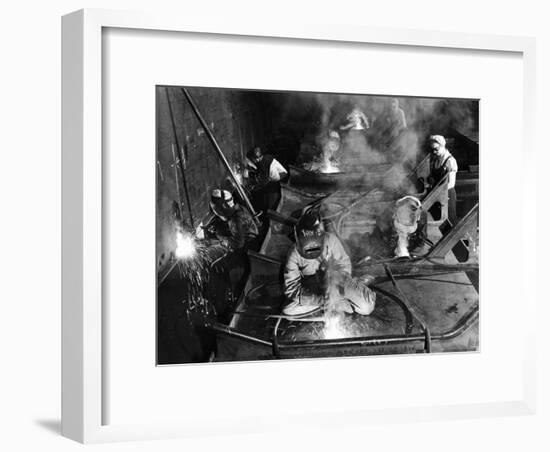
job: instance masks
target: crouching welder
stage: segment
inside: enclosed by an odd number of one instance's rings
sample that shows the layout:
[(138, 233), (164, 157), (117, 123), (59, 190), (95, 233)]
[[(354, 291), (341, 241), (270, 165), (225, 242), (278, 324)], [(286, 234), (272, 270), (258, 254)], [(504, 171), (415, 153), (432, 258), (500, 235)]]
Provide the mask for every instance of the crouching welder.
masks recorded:
[(368, 237), (365, 247), (368, 251), (368, 255), (379, 258), (408, 257), (412, 254), (422, 254), (427, 240), (427, 214), (422, 208), (420, 200), (413, 196), (406, 196), (397, 200), (394, 205), (385, 210), (377, 219), (376, 226), (373, 231)]
[(258, 228), (252, 214), (239, 204), (235, 202), (229, 190), (215, 189), (211, 193), (210, 208), (215, 217), (204, 227), (205, 238), (208, 243), (208, 254), (210, 258), (208, 298), (213, 302), (218, 318), (222, 321), (228, 321), (235, 302), (244, 287), (250, 266), (246, 250), (256, 248), (259, 234)]
[(257, 238), (259, 233), (258, 228), (252, 215), (244, 208), (239, 204), (235, 203), (234, 199), (229, 191), (220, 189), (214, 189), (211, 195), (210, 208), (215, 217), (205, 228), (205, 237), (209, 239), (216, 239), (222, 247), (229, 251), (237, 251), (249, 247)]
[(310, 313), (324, 307), (333, 310), (351, 313), (355, 312), (362, 315), (368, 315), (373, 311), (375, 303), (375, 293), (367, 287), (366, 281), (351, 277), (351, 261), (342, 244), (335, 234), (327, 232), (317, 209), (311, 209), (302, 215), (295, 227), (295, 236), (296, 242), (291, 248), (287, 258), (284, 274), (284, 286), (287, 303), (283, 308), (283, 315), (301, 315)]

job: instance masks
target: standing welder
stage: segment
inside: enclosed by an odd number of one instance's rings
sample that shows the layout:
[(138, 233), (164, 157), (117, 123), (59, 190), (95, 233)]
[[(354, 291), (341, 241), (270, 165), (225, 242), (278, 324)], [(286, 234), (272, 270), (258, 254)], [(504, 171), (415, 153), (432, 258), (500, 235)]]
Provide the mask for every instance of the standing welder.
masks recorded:
[(286, 169), (271, 154), (264, 154), (261, 147), (257, 146), (247, 154), (246, 163), (249, 175), (248, 180), (253, 196), (253, 201), (257, 210), (263, 211), (276, 208), (281, 196), (281, 189), (280, 182), (285, 179), (288, 173)]
[(407, 127), (407, 123), (404, 111), (399, 105), (399, 100), (394, 98), (389, 103), (385, 110), (384, 114), (376, 121), (375, 127), (377, 130), (377, 135), (376, 144), (393, 159), (398, 159), (401, 153), (403, 145), (402, 140)]
[(359, 165), (369, 163), (370, 156), (367, 138), (367, 130), (370, 126), (368, 119), (364, 113), (356, 106), (346, 117), (347, 123), (339, 127), (342, 134), (343, 132), (342, 151), (342, 162), (344, 166), (350, 169), (355, 168)]
[(453, 226), (457, 222), (456, 203), (456, 195), (455, 186), (458, 167), (456, 160), (446, 147), (446, 141), (444, 137), (440, 135), (432, 135), (429, 139), (431, 152), (430, 159), (430, 174), (428, 178), (428, 189), (434, 188), (445, 176), (448, 176), (448, 219)]
[(284, 286), (287, 303), (283, 308), (283, 313), (290, 316), (308, 314), (330, 304), (330, 308), (349, 313), (357, 312), (362, 315), (368, 315), (374, 310), (375, 294), (369, 289), (364, 281), (351, 277), (351, 261), (342, 244), (335, 234), (327, 232), (317, 209), (310, 209), (302, 215), (295, 227), (295, 238), (296, 242), (291, 248), (287, 258), (284, 274)]
[(385, 117), (386, 127), (387, 125), (388, 133), (390, 138), (395, 139), (403, 130), (407, 128), (407, 124), (405, 114), (403, 110), (399, 105), (399, 100), (394, 98), (390, 102), (389, 109)]

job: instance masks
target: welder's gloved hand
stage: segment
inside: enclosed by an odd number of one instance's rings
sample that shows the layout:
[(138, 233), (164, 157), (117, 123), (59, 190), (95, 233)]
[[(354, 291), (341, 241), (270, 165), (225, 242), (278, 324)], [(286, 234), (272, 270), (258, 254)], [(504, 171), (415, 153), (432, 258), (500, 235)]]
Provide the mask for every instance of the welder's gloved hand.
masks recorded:
[(318, 270), (314, 275), (308, 276), (303, 277), (301, 282), (304, 293), (313, 294), (323, 297), (327, 294), (329, 285), (329, 283), (325, 272)]

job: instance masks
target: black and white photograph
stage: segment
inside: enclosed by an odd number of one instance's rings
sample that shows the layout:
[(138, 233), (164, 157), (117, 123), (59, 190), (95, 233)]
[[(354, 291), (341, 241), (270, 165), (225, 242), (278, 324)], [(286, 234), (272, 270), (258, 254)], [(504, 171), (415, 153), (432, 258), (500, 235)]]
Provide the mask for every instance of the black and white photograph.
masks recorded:
[(159, 85), (156, 90), (156, 181), (157, 365), (260, 360), (479, 351), (479, 99), (437, 98), (385, 95), (278, 91)]

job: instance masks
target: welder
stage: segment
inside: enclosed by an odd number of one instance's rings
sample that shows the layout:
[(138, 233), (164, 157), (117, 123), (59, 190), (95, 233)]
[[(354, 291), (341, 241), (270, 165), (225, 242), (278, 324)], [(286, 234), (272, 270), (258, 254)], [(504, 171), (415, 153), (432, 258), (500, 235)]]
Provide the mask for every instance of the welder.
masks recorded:
[(407, 124), (405, 114), (403, 110), (399, 105), (399, 100), (394, 98), (395, 99), (391, 99), (389, 108), (385, 118), (386, 124), (387, 124), (390, 137), (395, 138), (399, 135), (400, 132), (407, 128)]
[(398, 99), (394, 98), (390, 100), (385, 112), (377, 122), (376, 124), (378, 136), (378, 145), (391, 157), (395, 159), (399, 158), (402, 151), (403, 144), (402, 142), (404, 138), (403, 135), (407, 128), (407, 123), (404, 111), (400, 107)]
[(430, 135), (429, 140), (430, 148), (431, 152), (430, 157), (430, 174), (427, 181), (428, 189), (435, 187), (445, 176), (448, 176), (447, 191), (448, 189), (448, 219), (450, 223), (454, 225), (457, 221), (456, 204), (456, 195), (455, 186), (458, 167), (456, 160), (449, 151), (446, 146), (446, 141), (444, 137), (440, 135)]
[(348, 122), (344, 125), (340, 126), (340, 130), (362, 130), (370, 128), (369, 120), (360, 108), (356, 107), (346, 116)]
[(394, 204), (383, 211), (376, 221), (376, 226), (363, 245), (368, 257), (379, 258), (409, 257), (422, 254), (427, 244), (427, 213), (422, 209), (422, 205), (419, 199), (413, 196), (406, 196), (397, 200)]
[(216, 189), (211, 192), (210, 208), (215, 217), (204, 227), (204, 234), (208, 244), (208, 253), (211, 263), (207, 298), (211, 300), (220, 321), (228, 321), (236, 299), (244, 287), (250, 268), (247, 250), (256, 248), (259, 237), (258, 227), (251, 213), (242, 206), (235, 202), (230, 192), (222, 189)]
[(365, 114), (356, 106), (346, 117), (347, 122), (339, 127), (340, 131), (343, 135), (342, 144), (342, 162), (345, 167), (352, 168), (369, 162), (369, 148), (367, 138), (367, 132), (370, 126), (369, 121)]
[(210, 209), (215, 216), (205, 228), (205, 237), (209, 239), (216, 239), (220, 245), (228, 251), (237, 251), (250, 246), (257, 238), (259, 234), (258, 228), (251, 213), (242, 206), (234, 201), (233, 197), (229, 191), (221, 189), (214, 189), (211, 194)]
[(338, 156), (338, 152), (340, 149), (341, 143), (341, 139), (339, 134), (334, 130), (329, 130), (328, 134), (325, 140), (324, 139), (322, 145), (323, 159), (326, 161), (330, 161), (337, 162)]
[(252, 192), (253, 202), (257, 210), (264, 211), (271, 209), (275, 209), (281, 197), (281, 188), (280, 183), (287, 177), (288, 172), (274, 156), (269, 154), (265, 154), (260, 146), (255, 146), (248, 154), (245, 162), (247, 167), (248, 179), (248, 185)]
[(351, 261), (341, 242), (335, 234), (327, 231), (319, 213), (319, 209), (313, 208), (303, 213), (294, 229), (295, 243), (291, 248), (288, 255), (284, 272), (284, 288), (287, 302), (283, 309), (283, 314), (291, 316), (309, 314), (326, 307), (331, 309), (349, 313), (355, 312), (362, 315), (368, 315), (373, 311), (375, 303), (375, 293), (369, 289), (365, 280), (353, 278), (352, 273)]

